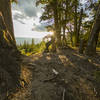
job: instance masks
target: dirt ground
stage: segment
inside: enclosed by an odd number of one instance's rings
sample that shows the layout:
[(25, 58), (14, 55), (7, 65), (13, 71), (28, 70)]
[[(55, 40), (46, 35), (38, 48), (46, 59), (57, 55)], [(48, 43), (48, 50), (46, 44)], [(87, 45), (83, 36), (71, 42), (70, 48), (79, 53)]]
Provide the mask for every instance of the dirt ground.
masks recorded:
[(23, 62), (22, 61), (21, 74), (21, 85), (24, 87), (20, 90), (16, 90), (18, 91), (15, 93), (14, 93), (7, 98), (10, 100), (100, 100), (100, 81), (97, 80), (95, 74), (96, 73), (100, 71), (100, 53), (99, 53), (92, 57), (90, 57), (79, 54), (77, 50), (74, 50), (70, 48), (65, 48), (67, 49), (60, 50), (59, 49), (57, 53), (49, 53), (35, 54), (28, 57), (24, 56), (22, 56)]

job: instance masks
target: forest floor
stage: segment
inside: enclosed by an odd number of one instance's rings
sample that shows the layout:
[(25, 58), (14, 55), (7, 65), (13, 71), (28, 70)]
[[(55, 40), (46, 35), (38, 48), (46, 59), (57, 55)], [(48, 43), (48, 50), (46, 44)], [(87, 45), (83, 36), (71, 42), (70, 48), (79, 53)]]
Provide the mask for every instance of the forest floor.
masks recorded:
[(21, 79), (22, 79), (21, 83), (23, 87), (22, 89), (17, 91), (17, 93), (15, 93), (9, 96), (9, 99), (12, 100), (100, 100), (100, 76), (99, 78), (100, 72), (100, 52), (94, 56), (92, 57), (85, 56), (81, 54), (78, 53), (78, 50), (74, 50), (70, 48), (66, 48), (62, 50), (58, 50), (57, 53), (48, 53), (34, 54), (30, 56), (22, 56), (23, 62), (22, 61), (21, 75)]

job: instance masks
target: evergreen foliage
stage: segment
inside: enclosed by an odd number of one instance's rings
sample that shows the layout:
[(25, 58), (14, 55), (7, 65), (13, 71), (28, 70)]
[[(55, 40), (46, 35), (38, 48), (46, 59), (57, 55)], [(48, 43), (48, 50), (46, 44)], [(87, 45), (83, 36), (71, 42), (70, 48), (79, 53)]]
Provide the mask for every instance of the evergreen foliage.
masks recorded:
[(22, 54), (29, 55), (37, 53), (40, 53), (44, 51), (45, 47), (45, 42), (43, 40), (41, 43), (37, 44), (34, 43), (34, 39), (33, 38), (31, 44), (30, 44), (26, 41), (23, 42), (25, 43), (18, 45), (17, 46), (19, 50), (20, 50)]
[[(86, 45), (89, 39), (91, 34), (92, 34), (91, 31), (95, 22), (96, 17), (97, 15), (97, 11), (100, 4), (99, 3), (100, 1), (98, 0), (86, 0), (83, 4), (82, 0), (37, 0), (37, 1), (36, 5), (38, 6), (40, 4), (44, 5), (43, 9), (45, 10), (40, 18), (42, 22), (46, 23), (47, 26), (46, 27), (49, 31), (53, 31), (54, 39), (55, 37), (52, 47), (54, 43), (56, 46), (56, 48), (54, 49), (61, 47), (61, 45), (65, 45), (71, 43), (71, 45), (75, 47), (80, 45), (80, 40), (84, 40)], [(97, 46), (99, 45), (99, 41), (97, 44), (98, 44)], [(100, 37), (99, 35), (98, 38)], [(100, 29), (99, 30), (100, 32)]]

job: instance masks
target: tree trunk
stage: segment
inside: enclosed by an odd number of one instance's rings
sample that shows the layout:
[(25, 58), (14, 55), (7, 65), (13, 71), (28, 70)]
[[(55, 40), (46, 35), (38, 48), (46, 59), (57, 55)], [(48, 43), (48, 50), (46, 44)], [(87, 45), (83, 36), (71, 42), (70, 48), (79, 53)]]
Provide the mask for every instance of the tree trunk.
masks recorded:
[[(6, 94), (6, 92), (8, 92), (15, 88), (16, 87), (20, 85), (19, 78), (20, 80), (20, 62), (17, 61), (18, 58), (16, 57), (20, 57), (17, 55), (19, 54), (16, 47), (15, 42), (13, 30), (13, 26), (11, 14), (11, 7), (10, 0), (0, 0), (0, 93), (2, 93)], [(4, 84), (4, 86), (1, 85)], [(2, 73), (4, 74), (1, 74)]]
[(82, 40), (84, 39), (80, 40), (79, 52), (81, 54), (83, 54), (84, 48), (84, 40)]
[(66, 45), (66, 39), (65, 35), (66, 31), (66, 26), (67, 20), (68, 14), (67, 16), (68, 10), (68, 0), (66, 0), (65, 3), (66, 5), (63, 17), (63, 44)]
[[(14, 87), (21, 85), (19, 84), (20, 74), (20, 62), (18, 63), (19, 62), (15, 59), (19, 59), (17, 58), (18, 56), (18, 52), (16, 48), (14, 46), (16, 45), (13, 45), (13, 41), (11, 35), (7, 29), (4, 19), (2, 15), (2, 13), (0, 13), (0, 90), (1, 88), (0, 93), (4, 93), (5, 95), (8, 90), (9, 93), (9, 90), (16, 88)], [(4, 87), (2, 86), (3, 82), (5, 84)], [(1, 75), (1, 73), (2, 73), (4, 74)], [(3, 89), (5, 91), (2, 91)], [(0, 94), (1, 95), (3, 94)]]
[(66, 40), (65, 35), (65, 26), (63, 26), (63, 41), (65, 41)]
[(13, 47), (12, 42), (12, 38), (9, 32), (6, 27), (6, 25), (4, 21), (4, 19), (1, 12), (0, 13), (0, 48), (3, 49), (1, 48), (6, 48)]
[(79, 44), (79, 40), (80, 30), (82, 22), (83, 9), (81, 9), (81, 11), (79, 21), (77, 32), (77, 41)]
[(13, 25), (12, 18), (11, 5), (11, 1), (9, 0), (0, 0), (0, 11), (2, 14), (6, 25), (7, 29), (9, 32), (12, 38), (13, 42), (15, 42), (14, 34)]
[(94, 55), (92, 54), (96, 53), (96, 47), (97, 43), (100, 30), (100, 3), (97, 11), (97, 12), (95, 21), (93, 25), (93, 26), (89, 40), (87, 45), (86, 52), (87, 55)]
[(75, 47), (77, 44), (77, 4), (76, 2), (75, 6), (74, 19), (74, 28), (73, 39), (73, 43)]
[(59, 47), (59, 46), (61, 42), (61, 36), (60, 32), (61, 32), (60, 28), (61, 28), (59, 24), (59, 19), (58, 6), (58, 1), (56, 0), (54, 2), (54, 10), (53, 8), (54, 12), (54, 20), (55, 30), (54, 34), (55, 32), (55, 41), (58, 47)]

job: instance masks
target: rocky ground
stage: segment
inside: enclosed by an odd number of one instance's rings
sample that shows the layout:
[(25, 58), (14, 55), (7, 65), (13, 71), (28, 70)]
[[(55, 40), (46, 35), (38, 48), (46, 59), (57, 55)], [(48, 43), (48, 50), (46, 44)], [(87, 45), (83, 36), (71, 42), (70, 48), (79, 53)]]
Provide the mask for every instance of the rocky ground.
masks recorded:
[(28, 57), (24, 56), (22, 56), (23, 61), (21, 65), (21, 80), (20, 82), (22, 86), (22, 89), (18, 89), (16, 90), (17, 92), (10, 94), (8, 97), (9, 100), (100, 100), (100, 82), (99, 78), (100, 70), (100, 53), (97, 54), (93, 57), (89, 57), (82, 55), (79, 54), (77, 50), (74, 50), (70, 48), (65, 48), (67, 49), (60, 50), (59, 49), (57, 53), (49, 53), (35, 54)]

